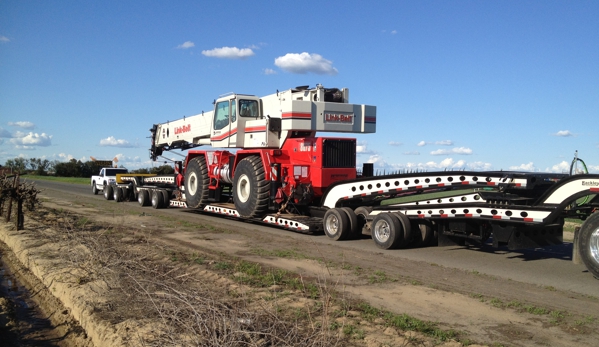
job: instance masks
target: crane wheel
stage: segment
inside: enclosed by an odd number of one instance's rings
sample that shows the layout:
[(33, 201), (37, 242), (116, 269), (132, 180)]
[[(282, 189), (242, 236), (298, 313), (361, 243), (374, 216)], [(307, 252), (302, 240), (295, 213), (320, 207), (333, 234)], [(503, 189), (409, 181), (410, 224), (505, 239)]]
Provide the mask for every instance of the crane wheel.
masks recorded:
[(203, 208), (207, 203), (209, 195), (209, 181), (208, 170), (205, 158), (202, 156), (191, 159), (187, 165), (185, 173), (185, 182), (184, 180), (186, 202), (188, 207), (193, 208)]
[(592, 273), (595, 278), (599, 279), (599, 212), (594, 212), (582, 225), (578, 237), (578, 248), (581, 257), (588, 270)]
[(386, 249), (394, 249), (399, 247), (403, 243), (404, 239), (403, 223), (400, 220), (396, 214), (390, 213), (381, 213), (375, 217), (372, 223), (372, 239), (379, 248)]
[(250, 156), (240, 161), (235, 168), (233, 188), (233, 198), (236, 209), (241, 216), (246, 218), (255, 217), (261, 217), (267, 212), (270, 192), (270, 181), (265, 180), (265, 170), (261, 158), (257, 156)]
[(105, 185), (103, 190), (104, 196), (106, 200), (114, 200), (113, 189), (112, 185)]
[(333, 208), (328, 210), (325, 214), (323, 222), (324, 230), (325, 234), (330, 238), (336, 241), (348, 239), (350, 237), (351, 227), (351, 222), (347, 212), (343, 209), (337, 208)]

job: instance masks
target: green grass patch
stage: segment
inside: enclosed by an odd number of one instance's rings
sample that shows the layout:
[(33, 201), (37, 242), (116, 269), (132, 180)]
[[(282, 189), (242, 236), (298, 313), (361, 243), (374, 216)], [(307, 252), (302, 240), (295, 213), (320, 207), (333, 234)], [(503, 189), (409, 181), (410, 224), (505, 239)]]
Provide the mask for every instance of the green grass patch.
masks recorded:
[(30, 180), (41, 180), (59, 182), (77, 184), (82, 184), (91, 185), (91, 178), (75, 177), (63, 177), (47, 176), (29, 175), (21, 176), (21, 179)]

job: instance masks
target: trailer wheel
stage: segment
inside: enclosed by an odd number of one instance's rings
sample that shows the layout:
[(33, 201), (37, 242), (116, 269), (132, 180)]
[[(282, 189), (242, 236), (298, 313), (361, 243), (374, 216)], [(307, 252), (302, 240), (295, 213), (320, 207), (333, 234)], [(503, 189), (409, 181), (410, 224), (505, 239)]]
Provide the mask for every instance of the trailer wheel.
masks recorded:
[(587, 268), (595, 277), (599, 279), (599, 213), (596, 212), (584, 222), (579, 231), (578, 243), (578, 247), (582, 259)]
[(384, 249), (393, 249), (398, 247), (403, 241), (403, 233), (402, 223), (396, 215), (391, 213), (381, 213), (375, 217), (372, 223), (372, 238), (378, 247)]
[(118, 187), (114, 187), (113, 192), (113, 197), (116, 202), (121, 202), (124, 200), (123, 197), (123, 192), (121, 188), (117, 186)]
[(157, 189), (156, 189), (152, 191), (151, 204), (154, 209), (158, 209), (163, 208), (163, 195), (161, 191)]
[(202, 208), (206, 205), (209, 194), (209, 181), (208, 170), (204, 156), (199, 156), (189, 161), (189, 162), (186, 168), (185, 177), (185, 196), (188, 207), (193, 208)]
[(268, 208), (270, 189), (270, 181), (265, 180), (265, 171), (260, 157), (256, 156), (251, 156), (240, 161), (235, 168), (233, 188), (233, 198), (236, 209), (242, 217), (260, 217), (264, 215)]
[(361, 230), (359, 227), (358, 219), (356, 214), (353, 209), (352, 209), (348, 207), (342, 207), (341, 209), (346, 213), (349, 220), (349, 230), (348, 239), (358, 239), (361, 234)]
[(168, 208), (170, 204), (170, 192), (166, 190), (162, 190), (161, 192), (163, 196), (163, 206), (164, 208)]
[(400, 220), (403, 231), (403, 240), (399, 243), (397, 244), (398, 248), (404, 248), (408, 247), (408, 246), (413, 239), (412, 235), (412, 231), (410, 219), (403, 213), (399, 212), (395, 212), (394, 215)]
[(333, 208), (328, 210), (325, 214), (323, 222), (325, 234), (330, 238), (336, 241), (343, 240), (347, 239), (350, 235), (350, 221), (346, 211), (342, 209), (337, 208)]
[(113, 193), (113, 189), (112, 185), (105, 185), (103, 190), (104, 196), (106, 200), (113, 200), (114, 198)]
[(150, 199), (149, 195), (148, 190), (144, 189), (138, 193), (138, 201), (141, 207), (148, 206), (150, 203)]
[(98, 190), (96, 184), (96, 183), (94, 180), (92, 183), (92, 191), (94, 195), (97, 195), (98, 194)]

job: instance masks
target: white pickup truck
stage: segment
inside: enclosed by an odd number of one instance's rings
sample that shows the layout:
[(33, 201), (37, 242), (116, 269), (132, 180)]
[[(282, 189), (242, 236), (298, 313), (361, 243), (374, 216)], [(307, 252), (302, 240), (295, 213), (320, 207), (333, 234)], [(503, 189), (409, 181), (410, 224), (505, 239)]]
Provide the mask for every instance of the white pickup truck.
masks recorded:
[(123, 174), (128, 173), (128, 170), (124, 168), (102, 168), (99, 175), (95, 175), (91, 176), (91, 182), (92, 190), (93, 194), (98, 194), (99, 191), (103, 191), (106, 186), (116, 182), (116, 174)]

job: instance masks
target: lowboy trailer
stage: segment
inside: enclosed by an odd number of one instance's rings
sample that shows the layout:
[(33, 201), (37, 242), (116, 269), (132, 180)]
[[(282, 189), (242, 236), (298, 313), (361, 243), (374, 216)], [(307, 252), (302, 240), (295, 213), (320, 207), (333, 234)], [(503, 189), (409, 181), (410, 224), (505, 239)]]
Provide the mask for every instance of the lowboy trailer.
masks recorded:
[[(354, 239), (368, 233), (379, 248), (388, 249), (433, 245), (484, 243), (491, 239), (494, 247), (506, 246), (511, 250), (562, 244), (565, 218), (585, 220), (575, 236), (575, 249), (591, 274), (599, 276), (599, 174), (567, 174), (494, 171), (481, 172), (463, 171), (421, 172), (373, 176), (372, 164), (366, 164), (359, 175), (356, 166), (356, 139), (340, 137), (317, 137), (315, 132), (372, 133), (376, 132), (376, 107), (349, 103), (349, 89), (325, 88), (318, 85), (314, 88), (303, 86), (262, 97), (242, 94), (228, 94), (215, 99), (213, 111), (154, 125), (151, 129), (150, 157), (155, 160), (166, 151), (187, 150), (185, 160), (176, 163), (176, 174), (167, 176), (120, 174), (106, 198), (119, 201), (132, 200), (158, 209), (169, 206), (197, 209), (208, 213), (267, 224), (305, 233), (323, 232), (334, 240)], [(212, 147), (209, 151), (194, 149), (205, 145)]]

